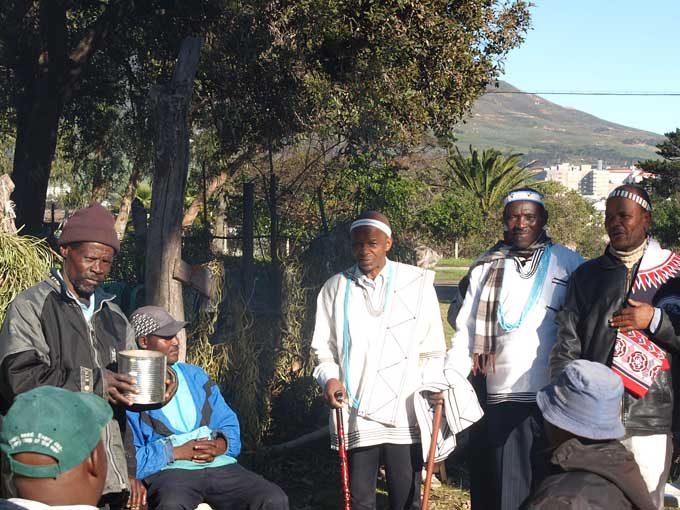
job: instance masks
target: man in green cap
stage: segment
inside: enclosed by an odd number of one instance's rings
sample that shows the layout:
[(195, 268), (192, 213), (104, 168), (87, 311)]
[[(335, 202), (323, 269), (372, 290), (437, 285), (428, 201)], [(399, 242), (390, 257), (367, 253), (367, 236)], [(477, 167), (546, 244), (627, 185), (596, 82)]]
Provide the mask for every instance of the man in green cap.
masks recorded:
[(65, 507), (77, 506), (81, 510), (94, 509), (102, 493), (106, 478), (107, 466), (106, 455), (101, 438), (103, 430), (112, 417), (112, 410), (106, 401), (96, 395), (68, 390), (51, 386), (41, 386), (18, 396), (5, 417), (0, 434), (0, 447), (8, 462), (19, 497), (8, 500), (20, 507), (32, 510), (49, 508), (54, 506)]

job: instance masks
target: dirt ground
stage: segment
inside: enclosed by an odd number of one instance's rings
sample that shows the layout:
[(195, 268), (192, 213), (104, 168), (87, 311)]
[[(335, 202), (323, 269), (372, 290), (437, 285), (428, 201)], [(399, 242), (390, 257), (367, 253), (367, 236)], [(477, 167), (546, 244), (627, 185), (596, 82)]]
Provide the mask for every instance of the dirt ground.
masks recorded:
[[(328, 437), (305, 446), (294, 449), (284, 453), (269, 454), (262, 452), (256, 456), (241, 460), (251, 468), (282, 487), (289, 497), (291, 510), (337, 510), (342, 508), (342, 500), (339, 470), (339, 464), (336, 453), (329, 449)], [(454, 466), (448, 468), (448, 480), (439, 487), (432, 487), (430, 502), (430, 510), (458, 510), (469, 509), (469, 498), (466, 488), (466, 474)], [(388, 508), (384, 481), (379, 479), (377, 497), (377, 510), (384, 510)]]

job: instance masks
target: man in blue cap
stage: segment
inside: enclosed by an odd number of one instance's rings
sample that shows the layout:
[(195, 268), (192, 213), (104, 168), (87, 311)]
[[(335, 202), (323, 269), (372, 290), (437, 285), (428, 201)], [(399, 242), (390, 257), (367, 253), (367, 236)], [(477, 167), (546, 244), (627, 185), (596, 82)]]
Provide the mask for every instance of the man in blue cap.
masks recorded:
[(572, 359), (585, 359), (605, 364), (621, 377), (625, 389), (621, 403), (621, 414), (626, 430), (622, 443), (633, 453), (656, 507), (661, 510), (664, 505), (664, 489), (670, 469), (672, 452), (671, 435), (677, 426), (677, 386), (680, 381), (676, 375), (680, 343), (680, 255), (662, 247), (649, 233), (652, 226), (652, 205), (648, 193), (639, 186), (627, 184), (613, 190), (606, 201), (605, 224), (610, 243), (602, 255), (585, 263), (575, 271), (569, 283), (563, 308), (557, 316), (557, 338), (550, 360), (550, 373), (553, 380)]
[(620, 419), (620, 405), (624, 390), (621, 378), (603, 364), (585, 360), (576, 360), (569, 363), (554, 383), (543, 388), (537, 395), (537, 403), (543, 416), (547, 436), (553, 449), (551, 460), (551, 474), (543, 481), (526, 506), (526, 510), (555, 510), (580, 508), (624, 510), (628, 509), (651, 510), (655, 508), (634, 457), (617, 439), (624, 436), (625, 430)]

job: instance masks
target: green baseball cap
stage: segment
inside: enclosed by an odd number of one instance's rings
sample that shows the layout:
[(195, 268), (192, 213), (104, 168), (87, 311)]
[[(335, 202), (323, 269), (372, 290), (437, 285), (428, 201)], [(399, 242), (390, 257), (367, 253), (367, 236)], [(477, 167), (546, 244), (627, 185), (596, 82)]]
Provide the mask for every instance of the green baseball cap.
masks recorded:
[[(110, 405), (99, 396), (89, 393), (75, 392), (52, 386), (41, 386), (18, 395), (4, 418), (0, 435), (0, 448), (7, 456), (10, 468), (13, 473), (32, 478), (54, 478), (80, 464), (92, 451), (100, 440), (102, 430), (112, 418), (113, 413)], [(30, 465), (15, 460), (12, 456), (19, 453), (33, 453), (46, 455), (54, 458), (58, 462), (48, 465)]]

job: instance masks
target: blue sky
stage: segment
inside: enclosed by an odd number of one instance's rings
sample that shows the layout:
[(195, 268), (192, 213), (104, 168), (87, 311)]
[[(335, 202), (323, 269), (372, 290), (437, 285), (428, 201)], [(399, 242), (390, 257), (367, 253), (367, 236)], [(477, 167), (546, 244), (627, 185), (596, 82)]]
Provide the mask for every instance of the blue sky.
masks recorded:
[[(527, 34), (523, 45), (510, 52), (506, 61), (504, 79), (516, 87), (528, 91), (627, 91), (680, 92), (680, 0), (533, 0), (532, 15), (532, 28)], [(563, 96), (545, 96), (545, 98), (556, 103), (578, 109), (616, 123), (660, 133), (668, 132), (680, 127), (680, 96), (661, 97)]]

